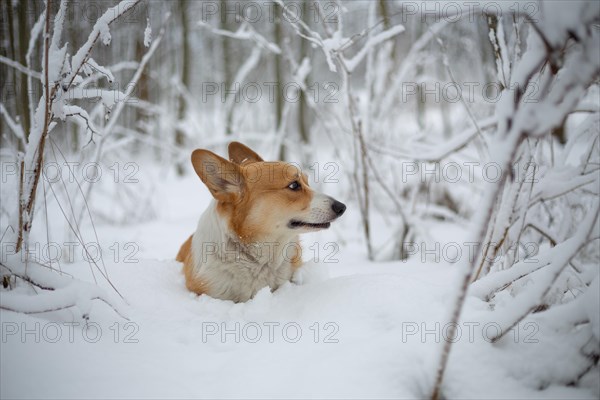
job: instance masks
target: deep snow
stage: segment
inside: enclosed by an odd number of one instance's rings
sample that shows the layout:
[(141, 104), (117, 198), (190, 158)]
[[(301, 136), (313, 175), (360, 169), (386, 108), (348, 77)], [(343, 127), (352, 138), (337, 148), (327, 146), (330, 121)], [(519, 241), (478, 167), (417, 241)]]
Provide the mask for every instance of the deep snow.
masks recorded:
[[(156, 206), (156, 218), (148, 222), (128, 223), (121, 226), (97, 223), (97, 231), (104, 250), (106, 267), (112, 282), (126, 298), (129, 322), (120, 318), (104, 303), (94, 302), (87, 330), (75, 311), (66, 311), (30, 316), (4, 311), (0, 312), (2, 325), (0, 398), (242, 397), (246, 398), (319, 397), (354, 398), (420, 398), (428, 395), (445, 330), (444, 320), (455, 288), (456, 267), (452, 264), (415, 258), (407, 262), (371, 263), (360, 243), (359, 212), (352, 208), (329, 231), (304, 236), (306, 266), (298, 272), (295, 281), (274, 292), (264, 289), (252, 300), (240, 305), (186, 292), (180, 264), (173, 260), (179, 246), (193, 230), (200, 214), (211, 198), (198, 179), (192, 175), (180, 180), (165, 175), (155, 181), (152, 201)], [(578, 353), (586, 333), (561, 333), (550, 320), (529, 318), (495, 345), (485, 339), (495, 334), (495, 325), (483, 326), (494, 318), (486, 303), (472, 295), (467, 301), (460, 328), (461, 335), (452, 351), (444, 384), (446, 398), (598, 398), (598, 370), (591, 371), (578, 388), (566, 386), (586, 365), (584, 356)], [(92, 280), (88, 264), (81, 260), (71, 264), (61, 263), (62, 270), (86, 281)], [(115, 262), (109, 246), (133, 242), (140, 247), (128, 264), (122, 253)], [(438, 237), (458, 242), (465, 232), (440, 225), (434, 231)], [(331, 242), (340, 243), (338, 254), (325, 246)], [(102, 209), (102, 195), (99, 191), (95, 205)], [(313, 260), (315, 244), (319, 250), (319, 263)], [(60, 216), (51, 203), (49, 216)], [(106, 201), (106, 213), (115, 205)], [(558, 387), (547, 382), (563, 382)], [(387, 230), (384, 220), (378, 225)]]

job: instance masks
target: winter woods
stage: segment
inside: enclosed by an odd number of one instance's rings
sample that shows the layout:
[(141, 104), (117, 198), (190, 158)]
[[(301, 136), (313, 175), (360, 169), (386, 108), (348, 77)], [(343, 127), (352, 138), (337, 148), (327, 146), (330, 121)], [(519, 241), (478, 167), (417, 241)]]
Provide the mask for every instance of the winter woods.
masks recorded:
[[(187, 188), (198, 181), (188, 163), (191, 150), (201, 147), (221, 152), (232, 139), (249, 144), (269, 160), (283, 159), (303, 167), (313, 187), (322, 188), (349, 204), (346, 221), (304, 247), (355, 255), (366, 274), (390, 264), (397, 274), (416, 264), (425, 278), (433, 264), (453, 277), (444, 286), (443, 313), (425, 315), (447, 327), (441, 341), (432, 343), (412, 396), (438, 398), (466, 397), (453, 383), (466, 350), (460, 338), (460, 326), (467, 321), (494, 325), (483, 345), (489, 350), (518, 348), (508, 339), (522, 324), (551, 327), (567, 345), (556, 352), (569, 355), (571, 363), (547, 376), (541, 372), (526, 384), (540, 391), (553, 387), (596, 388), (600, 354), (599, 285), (600, 110), (598, 81), (600, 70), (600, 5), (595, 2), (494, 2), (308, 1), (238, 2), (233, 0), (160, 2), (132, 1), (87, 3), (51, 0), (2, 3), (0, 134), (1, 185), (0, 230), (3, 313), (22, 313), (54, 321), (68, 317), (92, 321), (97, 304), (114, 318), (129, 319), (138, 314), (129, 294), (111, 278), (114, 274), (126, 283), (126, 257), (168, 258), (177, 251), (173, 244), (190, 229), (175, 210), (195, 201)], [(404, 324), (406, 317), (396, 310), (392, 315)]]

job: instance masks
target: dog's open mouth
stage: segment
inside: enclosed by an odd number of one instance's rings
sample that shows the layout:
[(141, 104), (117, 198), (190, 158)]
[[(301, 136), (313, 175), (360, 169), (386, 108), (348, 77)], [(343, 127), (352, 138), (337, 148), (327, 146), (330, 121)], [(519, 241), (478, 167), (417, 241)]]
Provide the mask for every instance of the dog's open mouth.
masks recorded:
[(330, 222), (318, 223), (310, 223), (302, 221), (296, 220), (292, 220), (288, 223), (288, 227), (293, 228), (291, 229), (299, 228), (303, 228), (301, 227), (312, 229), (325, 229), (329, 228), (331, 224)]

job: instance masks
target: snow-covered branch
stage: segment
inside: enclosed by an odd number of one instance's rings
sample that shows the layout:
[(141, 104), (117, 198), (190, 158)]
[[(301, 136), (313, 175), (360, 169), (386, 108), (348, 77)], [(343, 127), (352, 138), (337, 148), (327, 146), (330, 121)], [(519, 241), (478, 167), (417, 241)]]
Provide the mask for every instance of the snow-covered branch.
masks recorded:
[[(551, 129), (560, 125), (585, 93), (600, 71), (600, 55), (596, 45), (599, 38), (598, 31), (590, 26), (597, 23), (599, 16), (593, 12), (584, 12), (590, 4), (578, 3), (578, 7), (548, 6), (541, 17), (541, 24), (528, 35), (527, 50), (520, 58), (513, 60), (510, 71), (506, 70), (507, 64), (503, 62), (497, 65), (504, 78), (518, 88), (515, 95), (502, 98), (497, 105), (498, 130), (490, 147), (493, 151), (492, 160), (498, 164), (502, 173), (499, 182), (487, 182), (482, 200), (472, 221), (470, 242), (477, 243), (475, 251), (480, 259), (464, 260), (459, 268), (460, 286), (448, 320), (453, 324), (459, 321), (471, 279), (483, 256), (480, 250), (488, 238), (505, 240), (515, 207), (511, 204), (501, 204), (497, 214), (494, 210), (500, 196), (503, 202), (516, 196), (502, 196), (502, 192), (514, 194), (523, 183), (508, 181), (509, 173), (522, 145), (527, 146), (526, 138), (537, 138), (548, 135)], [(530, 290), (520, 300), (518, 317), (502, 327), (508, 329), (535, 309), (573, 256), (580, 250), (597, 220), (598, 214), (598, 204), (597, 199), (588, 221), (565, 247), (570, 251), (559, 252), (549, 267), (542, 268), (534, 272), (539, 290)], [(440, 356), (432, 398), (436, 399), (441, 395), (443, 378), (452, 344), (452, 340), (446, 340)], [(539, 85), (540, 95), (536, 102), (523, 101), (526, 87), (533, 82)], [(569, 51), (563, 51), (575, 31), (579, 33)], [(518, 277), (531, 271), (520, 271), (521, 267), (509, 277)], [(455, 324), (451, 325), (450, 339), (455, 336)], [(585, 182), (577, 182), (569, 190), (579, 186)], [(503, 45), (499, 50), (505, 54), (507, 49)], [(491, 218), (495, 213), (495, 222), (490, 226)], [(556, 70), (543, 67), (547, 65), (555, 66)], [(550, 20), (559, 24), (546, 24)], [(553, 44), (548, 45), (551, 36)], [(561, 15), (559, 21), (554, 17)]]
[(24, 146), (25, 144), (25, 137), (22, 126), (15, 121), (14, 120), (7, 111), (4, 105), (0, 102), (0, 113), (5, 120), (10, 129), (17, 138), (21, 141)]
[(269, 51), (275, 54), (281, 54), (281, 49), (275, 44), (269, 41), (255, 30), (247, 21), (243, 21), (237, 31), (234, 32), (213, 27), (209, 24), (201, 20), (198, 25), (209, 30), (214, 34), (234, 39), (245, 41), (247, 40), (252, 41), (261, 48)]
[(38, 72), (30, 69), (15, 61), (1, 55), (0, 56), (0, 62), (7, 65), (28, 76), (40, 80), (42, 79), (42, 75)]
[[(133, 87), (129, 87), (126, 93), (105, 90), (95, 91), (93, 96), (88, 95), (92, 89), (81, 86), (84, 80), (81, 74), (94, 70), (110, 81), (114, 79), (111, 71), (99, 65), (90, 56), (91, 49), (100, 37), (106, 45), (110, 42), (109, 25), (136, 5), (139, 1), (124, 1), (109, 9), (97, 20), (86, 42), (71, 59), (67, 52), (68, 44), (61, 45), (64, 24), (67, 13), (67, 1), (62, 0), (52, 23), (52, 1), (47, 0), (46, 8), (32, 28), (26, 56), (27, 67), (3, 57), (0, 61), (42, 82), (42, 93), (38, 99), (34, 99), (31, 89), (27, 94), (28, 106), (33, 118), (30, 132), (24, 132), (20, 125), (8, 113), (4, 105), (0, 103), (0, 112), (10, 128), (23, 144), (24, 150), (20, 164), (19, 192), (17, 222), (12, 221), (12, 226), (18, 226), (15, 236), (16, 250), (19, 255), (24, 243), (27, 244), (33, 223), (39, 182), (44, 164), (45, 146), (50, 133), (60, 120), (71, 118), (81, 122), (94, 134), (101, 134), (100, 129), (95, 126), (92, 116), (80, 105), (70, 104), (74, 100), (99, 96), (108, 107), (117, 102), (117, 116), (124, 105), (126, 98), (131, 95)], [(66, 287), (53, 287), (54, 291), (41, 294), (30, 299), (13, 293), (8, 293), (3, 296), (2, 308), (28, 313), (41, 312), (80, 305), (85, 297), (89, 297), (86, 301), (98, 299), (109, 303), (109, 298), (94, 285), (78, 285)], [(42, 58), (42, 72), (38, 73), (30, 70), (37, 39), (41, 34), (43, 38), (41, 50)], [(6, 266), (14, 275), (33, 282), (32, 274), (39, 268), (34, 262), (29, 270), (18, 271), (19, 265)], [(150, 53), (140, 63), (139, 68), (143, 68), (161, 40), (157, 40)], [(134, 87), (140, 75), (139, 70), (132, 81)], [(104, 129), (110, 129), (115, 124), (110, 122)], [(59, 90), (66, 97), (58, 98)], [(107, 275), (103, 273), (104, 278), (112, 285)], [(25, 267), (29, 261), (25, 252)], [(30, 88), (33, 83), (28, 79)], [(41, 289), (46, 285), (42, 282)]]
[(105, 45), (110, 44), (111, 38), (109, 29), (109, 25), (119, 18), (138, 4), (141, 0), (127, 0), (119, 3), (113, 7), (108, 9), (96, 22), (86, 41), (73, 56), (71, 60), (71, 70), (61, 82), (66, 82), (67, 89), (72, 85), (89, 56), (93, 47), (100, 37)]
[(0, 263), (0, 267), (5, 269), (10, 275), (18, 278), (42, 290), (34, 294), (14, 293), (10, 292), (2, 294), (0, 298), (0, 309), (3, 309), (26, 314), (35, 314), (61, 310), (74, 307), (79, 309), (81, 318), (88, 319), (93, 300), (99, 300), (105, 303), (124, 319), (128, 319), (126, 308), (121, 299), (110, 295), (103, 289), (96, 285), (74, 279), (70, 277), (60, 275), (39, 264), (30, 262), (28, 266), (20, 260), (20, 255), (12, 256), (8, 255), (5, 262)]
[(377, 46), (384, 42), (405, 31), (404, 25), (396, 25), (391, 28), (382, 32), (381, 32), (374, 36), (370, 37), (367, 41), (354, 56), (346, 61), (346, 67), (350, 72), (354, 71), (359, 64), (363, 61), (365, 57), (372, 48)]
[[(545, 298), (560, 275), (568, 265), (570, 261), (583, 247), (589, 243), (590, 236), (598, 222), (600, 207), (600, 202), (596, 201), (596, 203), (585, 217), (578, 231), (572, 237), (558, 245), (548, 252), (549, 256), (544, 256), (546, 264), (537, 271), (535, 278), (525, 291), (509, 303), (497, 306), (494, 313), (494, 320), (502, 328), (500, 333), (492, 338), (492, 342), (498, 340), (532, 312), (544, 304)], [(507, 276), (503, 276), (501, 281), (506, 281)], [(497, 274), (492, 274), (491, 279)], [(524, 272), (520, 270), (519, 275)], [(520, 276), (511, 275), (516, 278)], [(479, 285), (479, 290), (483, 289)], [(497, 281), (495, 286), (500, 282)], [(597, 240), (597, 237), (592, 239)]]

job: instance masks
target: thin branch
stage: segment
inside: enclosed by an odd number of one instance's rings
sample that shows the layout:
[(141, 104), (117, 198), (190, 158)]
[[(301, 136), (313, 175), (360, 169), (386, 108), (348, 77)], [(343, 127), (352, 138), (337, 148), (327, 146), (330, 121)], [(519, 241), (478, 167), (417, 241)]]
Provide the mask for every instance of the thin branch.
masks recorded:
[(241, 40), (250, 40), (256, 43), (261, 48), (266, 49), (275, 54), (281, 54), (281, 49), (274, 43), (270, 42), (263, 36), (257, 32), (248, 22), (244, 20), (239, 28), (236, 32), (215, 28), (202, 21), (198, 22), (198, 25), (209, 30), (214, 34), (231, 38)]
[[(584, 220), (583, 225), (571, 238), (561, 244), (566, 250), (556, 255), (556, 259), (551, 262), (551, 271), (552, 275), (545, 287), (538, 296), (536, 302), (528, 307), (523, 313), (516, 318), (505, 329), (503, 328), (499, 334), (491, 339), (492, 342), (496, 342), (515, 326), (541, 305), (543, 301), (562, 272), (569, 264), (571, 259), (584, 247), (591, 242), (585, 239), (589, 238), (598, 218), (600, 211), (600, 201), (596, 201), (594, 208), (593, 206), (594, 211), (590, 211)], [(595, 236), (590, 240), (596, 240), (599, 238)], [(575, 243), (575, 246), (571, 246)]]
[[(464, 98), (464, 96), (460, 95), (459, 98), (465, 109), (468, 115), (476, 129), (478, 135), (483, 145), (484, 149), (486, 153), (486, 158), (489, 157), (489, 148), (486, 140), (478, 123), (471, 109)], [(458, 83), (455, 78), (449, 63), (448, 60), (447, 48), (445, 44), (442, 39), (438, 37), (438, 42), (442, 48), (443, 52), (443, 64), (452, 82), (458, 87)], [(437, 36), (437, 32), (435, 35)], [(484, 159), (483, 157), (480, 158)]]
[(86, 126), (92, 133), (92, 137), (91, 141), (93, 138), (93, 134), (99, 134), (98, 130), (90, 123), (89, 116), (85, 115), (81, 112), (73, 112), (75, 113), (71, 113), (64, 115), (67, 117), (74, 117), (76, 116), (80, 118), (85, 121)]
[(55, 288), (39, 283), (35, 281), (31, 278), (24, 274), (20, 274), (15, 272), (9, 267), (5, 264), (1, 262), (0, 261), (0, 266), (8, 270), (10, 274), (11, 275), (15, 276), (31, 284), (32, 285), (44, 290), (48, 290), (51, 291), (55, 290)]
[(25, 148), (26, 141), (22, 126), (18, 122), (14, 121), (2, 103), (0, 103), (0, 115), (2, 115), (10, 129), (19, 140), (20, 140)]
[(71, 72), (65, 79), (67, 83), (66, 88), (70, 88), (90, 54), (92, 49), (99, 38), (103, 29), (111, 24), (125, 13), (127, 12), (137, 5), (142, 0), (135, 0), (129, 1), (125, 0), (120, 2), (115, 6), (107, 10), (97, 21), (92, 30), (86, 42), (77, 52), (72, 58), (71, 62), (73, 67)]
[[(421, 147), (417, 147), (403, 151), (394, 148), (390, 146), (382, 146), (375, 144), (367, 144), (367, 147), (371, 150), (381, 154), (386, 154), (395, 157), (408, 159), (416, 161), (434, 163), (439, 162), (447, 158), (451, 155), (465, 148), (471, 141), (477, 137), (478, 131), (475, 126), (466, 130), (462, 133), (455, 136), (445, 144), (442, 148), (436, 147), (433, 144)], [(488, 129), (497, 126), (497, 121), (496, 117), (490, 117), (483, 120), (478, 123), (480, 129)]]
[(0, 55), (0, 62), (14, 68), (21, 73), (33, 78), (40, 80), (42, 79), (42, 74), (36, 71), (34, 71), (24, 66), (16, 61), (10, 59), (6, 57)]

